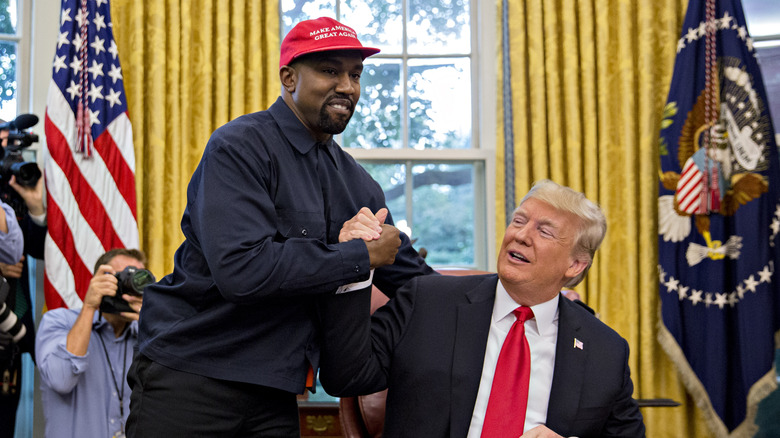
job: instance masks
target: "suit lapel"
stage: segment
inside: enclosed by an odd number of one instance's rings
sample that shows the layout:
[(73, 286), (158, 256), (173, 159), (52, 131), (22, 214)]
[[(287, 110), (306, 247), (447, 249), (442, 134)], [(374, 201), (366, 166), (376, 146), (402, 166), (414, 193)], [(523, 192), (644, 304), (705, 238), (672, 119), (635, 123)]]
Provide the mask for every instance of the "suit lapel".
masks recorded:
[[(559, 322), (554, 371), (546, 423), (553, 430), (558, 429), (558, 425), (571, 424), (575, 417), (578, 408), (585, 376), (585, 364), (589, 354), (587, 334), (581, 331), (582, 324), (580, 315), (571, 307), (578, 305), (569, 301), (565, 297), (561, 297), (559, 305)], [(575, 340), (582, 342), (579, 347), (575, 345)]]
[(495, 291), (498, 279), (497, 274), (489, 277), (472, 290), (466, 292), (467, 303), (458, 304), (454, 350), (453, 354), (451, 394), (452, 406), (450, 416), (450, 435), (454, 437), (466, 436), (469, 427), (474, 405), (478, 392), (495, 295)]

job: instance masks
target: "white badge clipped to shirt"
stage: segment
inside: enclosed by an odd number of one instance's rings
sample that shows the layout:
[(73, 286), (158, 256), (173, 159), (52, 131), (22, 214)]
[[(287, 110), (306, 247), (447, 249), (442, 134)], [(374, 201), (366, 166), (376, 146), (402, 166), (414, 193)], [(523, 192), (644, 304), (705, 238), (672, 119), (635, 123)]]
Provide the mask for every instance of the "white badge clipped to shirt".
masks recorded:
[(112, 438), (126, 438), (126, 436), (124, 432), (120, 430), (120, 431), (115, 432)]

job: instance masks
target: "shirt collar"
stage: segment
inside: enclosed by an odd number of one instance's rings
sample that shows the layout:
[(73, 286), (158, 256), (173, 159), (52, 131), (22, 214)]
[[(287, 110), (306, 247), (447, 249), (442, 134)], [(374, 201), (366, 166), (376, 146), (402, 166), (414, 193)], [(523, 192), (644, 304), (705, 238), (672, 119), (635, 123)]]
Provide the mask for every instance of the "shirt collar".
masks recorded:
[[(282, 133), (293, 147), (302, 154), (307, 154), (320, 143), (311, 136), (308, 130), (284, 101), (281, 96), (277, 100), (268, 110), (271, 115), (279, 126)], [(329, 140), (324, 143), (324, 149), (332, 158), (334, 155), (331, 148), (339, 147), (332, 136)]]
[[(93, 330), (99, 331), (105, 328), (109, 329), (113, 335), (113, 327), (102, 317), (100, 312), (95, 312), (93, 319)], [(126, 336), (130, 335), (137, 338), (138, 330), (138, 321), (131, 321), (124, 331), (120, 339)]]
[[(555, 297), (548, 301), (531, 307), (534, 313), (534, 321), (539, 333), (542, 334), (553, 328), (558, 316), (558, 307), (560, 296), (558, 293)], [(505, 289), (500, 280), (498, 280), (496, 288), (496, 296), (493, 309), (493, 320), (497, 322), (504, 318), (508, 317), (519, 305), (508, 293)]]

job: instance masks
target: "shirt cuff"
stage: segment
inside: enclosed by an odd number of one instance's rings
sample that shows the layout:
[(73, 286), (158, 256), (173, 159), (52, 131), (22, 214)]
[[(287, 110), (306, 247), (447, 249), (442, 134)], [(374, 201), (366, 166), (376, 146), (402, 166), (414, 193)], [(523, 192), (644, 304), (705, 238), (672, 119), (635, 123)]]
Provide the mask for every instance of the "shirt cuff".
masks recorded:
[(371, 286), (374, 272), (374, 269), (371, 269), (370, 272), (369, 279), (365, 280), (366, 281), (352, 283), (345, 285), (341, 286), (337, 289), (336, 294), (340, 294), (354, 291), (364, 289), (367, 287)]
[(45, 209), (44, 211), (45, 212), (40, 215), (34, 215), (28, 212), (28, 214), (32, 221), (37, 225), (42, 227), (46, 226), (47, 222), (47, 220), (46, 222), (47, 217)]

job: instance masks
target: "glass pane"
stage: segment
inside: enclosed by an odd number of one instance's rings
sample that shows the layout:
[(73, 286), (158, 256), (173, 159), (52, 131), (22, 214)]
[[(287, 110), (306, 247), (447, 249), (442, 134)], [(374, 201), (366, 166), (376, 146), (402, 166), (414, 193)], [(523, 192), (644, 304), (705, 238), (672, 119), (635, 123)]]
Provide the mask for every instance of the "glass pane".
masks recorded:
[(0, 118), (6, 121), (12, 120), (17, 114), (17, 44), (10, 42), (0, 42)]
[(424, 60), (415, 59), (409, 60), (409, 146), (415, 149), (463, 149), (471, 147), (471, 79), (469, 58), (441, 58)]
[(780, 1), (776, 0), (742, 0), (744, 14), (750, 36), (755, 37), (771, 35), (780, 35)]
[(469, 0), (432, 1), (428, 0), (409, 0), (408, 51), (411, 54), (469, 54), (471, 49), (470, 43), (471, 33)]
[(17, 0), (8, 0), (6, 1), (0, 1), (0, 25), (0, 33), (15, 35), (17, 30)]
[(364, 46), (380, 48), (383, 54), (400, 54), (402, 50), (402, 0), (342, 0), (340, 12), (341, 22), (355, 29), (359, 39)]
[(401, 85), (401, 60), (382, 60), (378, 59), (373, 61), (366, 60), (361, 78), (362, 93), (351, 120), (343, 134), (343, 147), (368, 149), (381, 148), (401, 149), (401, 118), (403, 113), (401, 105), (402, 92)]
[(777, 45), (757, 48), (756, 52), (764, 84), (770, 112), (775, 133), (780, 135), (780, 40)]
[(335, 0), (281, 0), (282, 30), (281, 28), (282, 38), (284, 38), (294, 25), (301, 21), (326, 16), (335, 18)]
[(427, 252), (426, 260), (428, 264), (436, 266), (473, 266), (475, 262), (474, 247), (475, 225), (474, 210), (475, 201), (474, 188), (474, 169), (472, 164), (425, 164), (413, 166), (413, 202), (414, 208), (412, 228), (413, 238), (418, 238), (414, 248), (424, 248)]
[(406, 176), (406, 166), (400, 163), (382, 164), (367, 162), (361, 162), (361, 164), (366, 170), (380, 185), (385, 195), (387, 205), (394, 222), (397, 227), (411, 236), (407, 221), (405, 188)]

